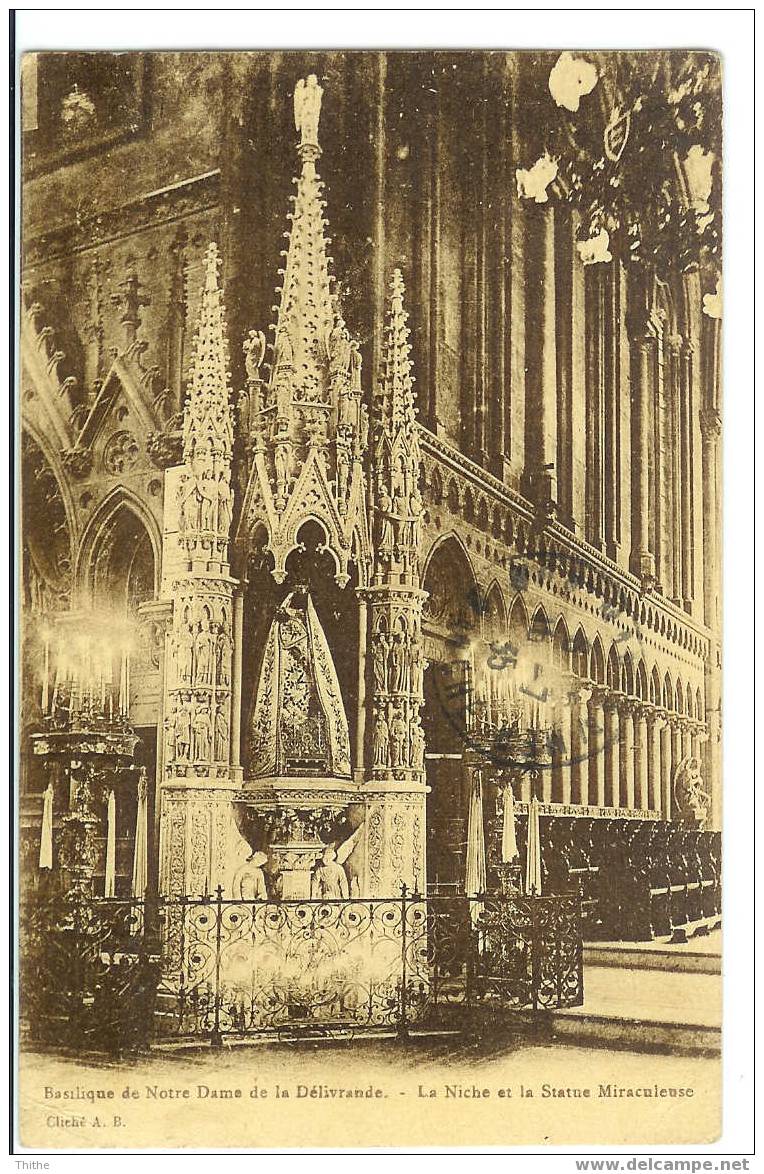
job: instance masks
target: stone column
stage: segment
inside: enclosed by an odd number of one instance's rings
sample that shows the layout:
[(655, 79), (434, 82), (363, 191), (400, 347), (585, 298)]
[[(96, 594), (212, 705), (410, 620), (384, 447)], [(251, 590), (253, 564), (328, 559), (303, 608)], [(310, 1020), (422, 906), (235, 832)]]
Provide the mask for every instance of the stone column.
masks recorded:
[(242, 696), (243, 646), (243, 589), (239, 589), (234, 595), (233, 604), (233, 631), (232, 676), (231, 725), (231, 765), (234, 770), (241, 770), (241, 718)]
[(632, 399), (634, 410), (632, 418), (632, 482), (634, 498), (631, 562), (631, 569), (647, 587), (655, 581), (655, 558), (650, 546), (649, 456), (652, 434), (654, 412), (651, 400), (652, 384), (650, 370), (656, 338), (648, 334), (632, 340), (637, 352), (634, 366), (636, 377), (636, 386)]
[(682, 724), (682, 757), (687, 758), (691, 757), (693, 753), (693, 740), (694, 722), (690, 718), (685, 718)]
[(634, 702), (629, 698), (624, 698), (619, 707), (619, 724), (620, 728), (619, 753), (619, 798), (620, 806), (633, 808), (635, 804), (635, 781)]
[(673, 804), (672, 797), (672, 738), (671, 717), (667, 715), (665, 723), (660, 729), (660, 787), (661, 801), (660, 805), (662, 816), (666, 820), (670, 819)]
[(682, 534), (681, 560), (683, 604), (685, 611), (691, 612), (694, 593), (693, 542), (692, 447), (692, 359), (693, 349), (691, 344), (686, 343), (682, 351), (681, 362), (681, 434), (680, 438), (682, 461), (682, 478), (684, 489), (681, 502)]
[(650, 758), (648, 736), (647, 707), (639, 703), (635, 708), (634, 717), (634, 735), (635, 755), (634, 762), (635, 790), (634, 803), (635, 807), (641, 810), (648, 810), (650, 806), (649, 799), (649, 780)]
[(713, 629), (717, 627), (719, 618), (718, 611), (719, 573), (718, 556), (717, 459), (718, 442), (721, 428), (721, 419), (715, 409), (701, 411), (700, 420), (702, 440), (703, 518), (704, 580), (704, 613), (706, 625)]
[(647, 731), (647, 806), (649, 810), (663, 811), (662, 794), (661, 751), (661, 732), (665, 725), (665, 714), (657, 707), (645, 707)]
[(358, 595), (358, 643), (359, 647), (358, 662), (356, 726), (356, 737), (354, 769), (356, 776), (356, 781), (363, 782), (365, 759), (366, 717), (366, 690), (368, 619), (368, 609), (365, 595), (359, 590)]
[(605, 778), (605, 801), (607, 806), (620, 807), (620, 735), (619, 706), (622, 699), (620, 692), (609, 691), (604, 703), (605, 735), (604, 740)]
[(588, 777), (589, 803), (602, 807), (606, 805), (605, 790), (605, 779), (606, 735), (603, 703), (608, 694), (606, 689), (600, 686), (594, 686), (588, 704)]
[(570, 802), (586, 805), (589, 803), (589, 770), (590, 756), (587, 702), (591, 695), (591, 688), (573, 678), (569, 694), (571, 701), (570, 710)]
[(555, 707), (555, 727), (557, 735), (554, 742), (554, 751), (552, 759), (551, 784), (551, 801), (569, 804), (571, 801), (572, 786), (571, 777), (572, 719), (572, 708), (575, 695), (570, 693)]
[(532, 433), (526, 433), (528, 440), (526, 469), (529, 494), (543, 517), (553, 516), (556, 507), (557, 417), (556, 288), (555, 255), (555, 224), (553, 207), (533, 207), (527, 213), (529, 277), (528, 290), (533, 293), (537, 315), (532, 332), (526, 331), (526, 346), (533, 348), (526, 369), (526, 420), (533, 419)]
[(670, 773), (668, 781), (668, 799), (673, 808), (673, 786), (676, 769), (684, 757), (683, 734), (684, 721), (680, 716), (673, 714), (669, 717), (671, 760)]

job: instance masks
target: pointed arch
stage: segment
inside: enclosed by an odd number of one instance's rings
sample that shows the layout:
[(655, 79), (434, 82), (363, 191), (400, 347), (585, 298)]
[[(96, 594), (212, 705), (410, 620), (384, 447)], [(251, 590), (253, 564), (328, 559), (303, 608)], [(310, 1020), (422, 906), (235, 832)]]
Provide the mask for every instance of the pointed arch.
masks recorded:
[(489, 586), (485, 594), (483, 609), (483, 634), (486, 639), (496, 639), (504, 636), (507, 630), (508, 613), (504, 595), (498, 580), (494, 579)]
[(590, 660), (590, 671), (589, 676), (595, 683), (604, 685), (606, 680), (604, 651), (602, 645), (599, 635), (596, 635), (591, 649)]
[(615, 691), (621, 691), (621, 666), (615, 644), (611, 644), (607, 660), (606, 682), (609, 688)]
[(443, 499), (443, 481), (439, 468), (436, 466), (434, 467), (430, 482), (430, 495), (434, 504), (440, 504)]
[[(142, 534), (146, 535), (150, 548), (153, 567), (153, 596), (158, 595), (161, 570), (161, 536), (157, 520), (142, 500), (131, 490), (124, 486), (116, 486), (101, 502), (90, 519), (81, 538), (76, 560), (75, 581), (78, 589), (86, 599), (92, 599), (97, 582), (99, 555), (104, 554), (107, 543), (115, 543), (118, 529), (123, 529), (123, 536), (118, 543), (121, 547), (129, 540), (131, 518), (132, 524), (133, 541), (140, 541)], [(136, 552), (127, 549), (122, 552), (126, 558), (134, 556)]]
[(423, 589), (429, 593), (424, 606), (424, 618), (427, 623), (450, 632), (464, 633), (475, 629), (478, 618), (476, 612), (482, 598), (472, 564), (464, 544), (455, 532), (451, 532), (436, 539), (425, 560), (422, 577)]
[(571, 654), (571, 645), (568, 630), (564, 619), (561, 615), (555, 627), (552, 643), (552, 658), (553, 662), (557, 667), (566, 671), (570, 670)]
[(531, 622), (530, 629), (530, 638), (541, 643), (548, 643), (551, 638), (551, 632), (548, 618), (542, 605), (540, 603), (534, 612)]
[(663, 705), (665, 709), (673, 711), (675, 707), (675, 700), (673, 686), (670, 674), (666, 670), (663, 683)]
[(630, 652), (627, 650), (624, 656), (621, 678), (622, 684), (622, 691), (628, 696), (634, 696), (635, 692), (635, 679), (633, 661)]
[(674, 707), (677, 712), (684, 715), (685, 709), (685, 693), (681, 678), (678, 677), (675, 688), (675, 702)]
[(637, 667), (636, 676), (636, 694), (638, 698), (644, 702), (648, 702), (650, 699), (648, 684), (647, 674), (644, 660), (640, 659)]
[(577, 630), (573, 641), (572, 658), (572, 668), (574, 673), (581, 679), (587, 679), (589, 676), (589, 648), (583, 628), (580, 625)]
[(528, 641), (530, 624), (526, 607), (522, 597), (519, 593), (515, 596), (510, 609), (508, 623), (508, 631), (513, 642), (518, 648)]
[(692, 689), (690, 683), (688, 682), (686, 687), (685, 704), (685, 713), (689, 716), (694, 716), (694, 698)]
[(704, 711), (703, 694), (699, 686), (696, 691), (695, 702), (695, 716), (697, 720), (702, 721), (704, 720)]
[(662, 703), (662, 695), (660, 678), (657, 667), (654, 665), (650, 679), (650, 703), (659, 707)]

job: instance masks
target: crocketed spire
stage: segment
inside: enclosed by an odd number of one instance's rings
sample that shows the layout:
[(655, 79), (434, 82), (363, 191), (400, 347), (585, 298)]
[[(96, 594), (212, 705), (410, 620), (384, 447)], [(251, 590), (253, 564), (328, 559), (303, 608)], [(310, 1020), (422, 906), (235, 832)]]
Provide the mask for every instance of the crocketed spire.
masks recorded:
[(402, 274), (399, 269), (394, 269), (390, 285), (390, 303), (384, 341), (380, 405), (383, 426), (391, 437), (400, 426), (409, 435), (416, 421), (416, 397), (413, 386), (415, 381), (411, 372), (408, 315), (404, 309), (403, 300), (405, 292)]
[(233, 438), (230, 399), (230, 379), (228, 346), (221, 290), (218, 284), (218, 271), (220, 264), (218, 246), (213, 242), (208, 247), (205, 257), (205, 278), (199, 311), (194, 353), (184, 414), (184, 461), (191, 462), (198, 450), (202, 449), (226, 459), (230, 458)]
[(329, 354), (334, 334), (344, 333), (344, 326), (335, 308), (328, 266), (325, 208), (323, 185), (316, 172), (316, 161), (321, 153), (317, 138), (322, 90), (312, 74), (306, 81), (299, 81), (295, 91), (295, 123), (302, 136), (298, 150), (302, 163), (295, 196), (291, 197), (294, 206), (288, 217), (292, 226), (286, 234), (288, 246), (282, 255), (286, 256), (276, 323), (273, 327), (273, 358), (270, 381), (272, 387), (286, 381), (294, 398), (304, 401), (329, 402)]

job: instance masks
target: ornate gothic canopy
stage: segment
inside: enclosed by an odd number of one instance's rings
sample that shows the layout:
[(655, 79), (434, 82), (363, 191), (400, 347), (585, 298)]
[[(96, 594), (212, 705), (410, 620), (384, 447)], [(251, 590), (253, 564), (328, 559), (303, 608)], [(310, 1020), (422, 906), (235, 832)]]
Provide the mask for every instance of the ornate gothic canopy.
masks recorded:
[[(246, 539), (260, 524), (266, 527), (277, 582), (284, 580), (287, 555), (297, 545), (297, 529), (308, 519), (316, 519), (325, 529), (340, 583), (347, 583), (349, 558), (359, 558), (359, 578), (365, 579), (369, 553), (362, 460), (368, 444), (368, 409), (362, 401), (360, 350), (345, 326), (338, 298), (332, 291), (322, 185), (315, 167), (321, 152), (317, 137), (322, 89), (312, 75), (295, 90), (295, 123), (301, 137), (298, 149), (301, 168), (293, 201), (280, 297), (270, 348), (261, 332), (252, 331), (244, 344), (248, 380), (242, 406), (242, 424), (248, 433), (253, 462), (242, 514), (240, 537)], [(262, 364), (267, 350), (271, 352), (271, 364)]]

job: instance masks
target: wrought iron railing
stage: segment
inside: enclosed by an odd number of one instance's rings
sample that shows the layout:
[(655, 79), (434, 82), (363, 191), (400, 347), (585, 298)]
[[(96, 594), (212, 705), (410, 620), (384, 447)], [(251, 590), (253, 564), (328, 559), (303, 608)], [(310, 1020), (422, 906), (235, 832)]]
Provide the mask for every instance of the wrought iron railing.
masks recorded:
[[(32, 1033), (52, 1041), (58, 1031), (69, 1045), (101, 1036), (101, 1045), (112, 1050), (159, 1037), (200, 1037), (215, 1041), (264, 1033), (283, 1038), (353, 1035), (368, 1029), (394, 1030), (403, 1036), (416, 1026), (461, 1025), (475, 1013), (489, 1016), (527, 1009), (538, 1011), (578, 1005), (583, 999), (580, 904), (574, 896), (525, 897), (488, 894), (475, 898), (410, 894), (405, 888), (398, 898), (368, 900), (245, 902), (222, 897), (166, 898), (153, 902), (92, 899), (74, 920), (64, 904), (39, 906), (27, 919), (33, 931), (37, 969), (27, 1017)], [(61, 972), (78, 976), (64, 1002), (61, 998)], [(62, 1010), (69, 1015), (69, 1028), (62, 1028)], [(146, 1031), (137, 1030), (136, 1019), (143, 1018)]]

